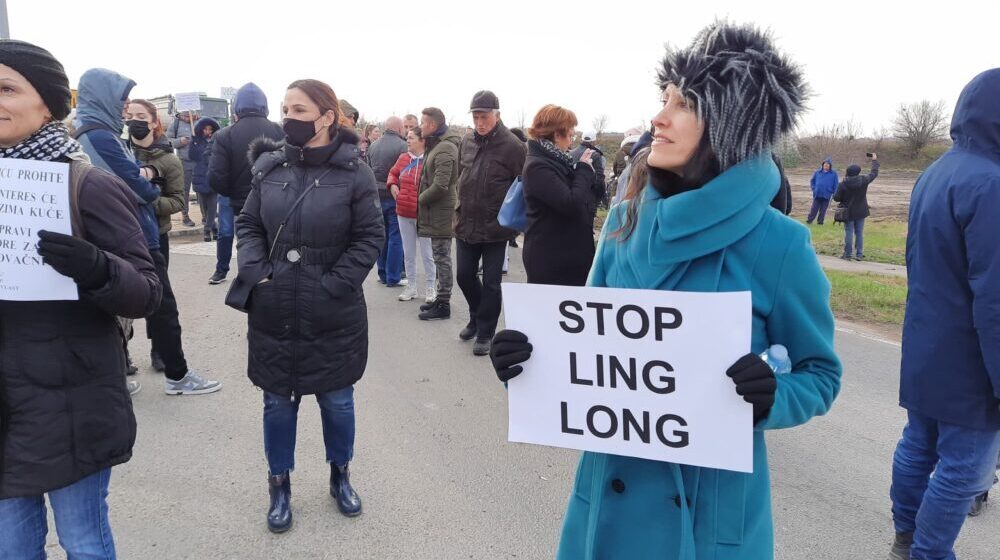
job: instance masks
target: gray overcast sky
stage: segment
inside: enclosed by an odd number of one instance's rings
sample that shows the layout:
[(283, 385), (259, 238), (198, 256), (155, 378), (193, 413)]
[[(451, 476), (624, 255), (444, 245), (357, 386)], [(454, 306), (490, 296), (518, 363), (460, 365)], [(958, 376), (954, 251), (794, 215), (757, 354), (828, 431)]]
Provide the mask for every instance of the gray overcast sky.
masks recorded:
[(418, 110), (435, 104), (457, 122), (468, 123), (468, 104), (474, 91), (491, 88), (499, 96), (504, 120), (512, 126), (529, 121), (541, 104), (556, 103), (575, 110), (585, 131), (598, 114), (608, 114), (612, 131), (646, 123), (655, 112), (658, 92), (652, 81), (665, 44), (687, 44), (698, 30), (718, 16), (771, 28), (781, 49), (803, 66), (815, 95), (801, 128), (806, 133), (822, 125), (854, 118), (868, 132), (889, 122), (899, 102), (943, 99), (951, 110), (962, 87), (977, 73), (1000, 64), (1000, 0), (902, 1), (745, 1), (683, 2), (619, 0), (600, 2), (496, 0), (490, 2), (363, 0), (345, 2), (244, 0), (98, 1), (8, 0), (11, 36), (47, 47), (64, 63), (73, 85), (88, 67), (112, 68), (136, 80), (135, 98), (194, 90), (218, 96), (220, 87), (254, 81), (267, 92), (275, 120), (286, 85), (294, 79), (308, 77), (324, 80), (371, 119)]

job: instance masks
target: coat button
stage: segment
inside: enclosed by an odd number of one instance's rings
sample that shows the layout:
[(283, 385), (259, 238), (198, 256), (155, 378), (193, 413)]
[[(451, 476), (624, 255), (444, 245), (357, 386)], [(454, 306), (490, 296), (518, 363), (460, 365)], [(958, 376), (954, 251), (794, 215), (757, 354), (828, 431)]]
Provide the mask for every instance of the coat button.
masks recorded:
[(681, 506), (681, 499), (679, 495), (675, 495), (673, 499), (674, 503), (675, 503), (676, 507), (680, 508)]
[(625, 485), (623, 481), (619, 479), (614, 479), (611, 484), (611, 487), (613, 491), (620, 494), (625, 491)]

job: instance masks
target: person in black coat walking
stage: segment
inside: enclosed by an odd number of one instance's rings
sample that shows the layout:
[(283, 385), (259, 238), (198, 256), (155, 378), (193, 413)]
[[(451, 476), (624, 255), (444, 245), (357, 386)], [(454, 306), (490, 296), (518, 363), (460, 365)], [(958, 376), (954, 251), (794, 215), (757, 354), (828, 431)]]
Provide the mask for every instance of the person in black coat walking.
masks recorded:
[(844, 250), (841, 259), (851, 260), (852, 248), (856, 251), (855, 259), (859, 261), (863, 260), (863, 233), (865, 220), (870, 214), (870, 210), (867, 197), (868, 188), (878, 175), (880, 165), (876, 154), (872, 153), (871, 173), (861, 176), (861, 167), (855, 164), (850, 165), (846, 171), (846, 176), (841, 182), (832, 199), (840, 203), (835, 215), (835, 220), (843, 222), (845, 227)]
[(0, 301), (0, 558), (44, 558), (47, 526), (46, 495), (52, 508), (59, 539), (69, 558), (115, 558), (106, 500), (111, 468), (130, 459), (136, 435), (136, 423), (125, 379), (126, 364), (122, 336), (116, 316), (139, 318), (149, 315), (160, 305), (161, 287), (139, 223), (138, 208), (128, 187), (118, 178), (87, 163), (81, 145), (71, 138), (61, 121), (70, 113), (70, 87), (62, 65), (44, 49), (21, 41), (0, 40), (0, 77), (6, 90), (0, 100), (0, 157), (5, 161), (20, 159), (59, 164), (69, 172), (72, 235), (38, 230), (37, 253), (46, 265), (77, 283), (78, 301)]
[(597, 206), (603, 195), (603, 185), (594, 181), (595, 172), (592, 163), (593, 151), (585, 150), (579, 156), (578, 162), (566, 151), (572, 143), (577, 119), (572, 111), (553, 105), (546, 105), (536, 115), (529, 131), (528, 154), (522, 174), (528, 221), (524, 239), (523, 259), (528, 283), (582, 286), (586, 283), (595, 252), (593, 225)]
[(267, 138), (278, 142), (285, 137), (280, 125), (268, 120), (268, 104), (265, 94), (253, 82), (241, 86), (236, 95), (233, 106), (237, 121), (214, 134), (211, 146), (206, 155), (208, 162), (208, 186), (220, 195), (218, 212), (219, 230), (217, 245), (217, 261), (215, 271), (209, 280), (209, 284), (216, 285), (224, 282), (229, 272), (235, 231), (235, 216), (239, 215), (251, 190), (251, 163), (248, 158), (250, 144), (260, 138)]
[(354, 516), (361, 513), (361, 502), (349, 481), (348, 464), (352, 458), (355, 433), (353, 386), (363, 375), (368, 357), (368, 319), (362, 284), (379, 255), (385, 236), (374, 176), (369, 166), (359, 159), (358, 138), (344, 119), (334, 91), (323, 82), (300, 79), (289, 86), (283, 103), (285, 142), (261, 140), (251, 148), (253, 186), (237, 222), (239, 272), (227, 297), (227, 304), (249, 313), (249, 379), (264, 391), (264, 446), (269, 468), (270, 504), (267, 519), (270, 530), (281, 533), (292, 526), (289, 473), (293, 469), (297, 414), (302, 395), (316, 395), (321, 411), (327, 462), (331, 465), (330, 491), (343, 515)]

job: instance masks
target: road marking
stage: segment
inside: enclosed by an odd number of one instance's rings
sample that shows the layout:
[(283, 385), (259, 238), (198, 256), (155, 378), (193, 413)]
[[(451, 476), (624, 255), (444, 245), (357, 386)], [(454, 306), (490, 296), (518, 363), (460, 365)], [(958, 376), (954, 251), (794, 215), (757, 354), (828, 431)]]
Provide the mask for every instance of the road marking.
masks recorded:
[(858, 336), (869, 340), (878, 342), (892, 346), (897, 348), (901, 348), (901, 343), (896, 342), (861, 331), (838, 325), (834, 329), (840, 332)]

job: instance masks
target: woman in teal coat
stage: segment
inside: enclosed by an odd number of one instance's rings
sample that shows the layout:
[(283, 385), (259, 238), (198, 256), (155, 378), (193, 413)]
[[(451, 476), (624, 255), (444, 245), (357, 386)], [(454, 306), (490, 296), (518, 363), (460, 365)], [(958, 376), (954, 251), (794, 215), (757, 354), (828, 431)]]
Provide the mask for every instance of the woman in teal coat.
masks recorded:
[[(589, 279), (590, 286), (704, 292), (752, 291), (752, 351), (727, 370), (736, 391), (754, 406), (754, 468), (751, 474), (590, 452), (582, 454), (565, 519), (558, 557), (567, 560), (627, 559), (632, 560), (764, 560), (773, 558), (773, 534), (765, 430), (794, 427), (828, 411), (840, 388), (841, 365), (833, 349), (833, 319), (829, 306), (829, 284), (818, 263), (807, 229), (768, 206), (781, 182), (768, 148), (793, 127), (806, 95), (800, 72), (772, 48), (770, 37), (752, 28), (719, 23), (705, 29), (687, 49), (668, 51), (660, 75), (664, 106), (653, 120), (655, 135), (649, 158), (650, 183), (637, 197), (614, 207), (605, 225)], [(531, 347), (523, 333), (504, 331), (496, 335), (491, 356), (499, 377), (505, 381), (522, 372), (519, 364), (530, 358)], [(776, 375), (759, 355), (774, 343), (786, 346), (792, 363), (792, 373)]]

